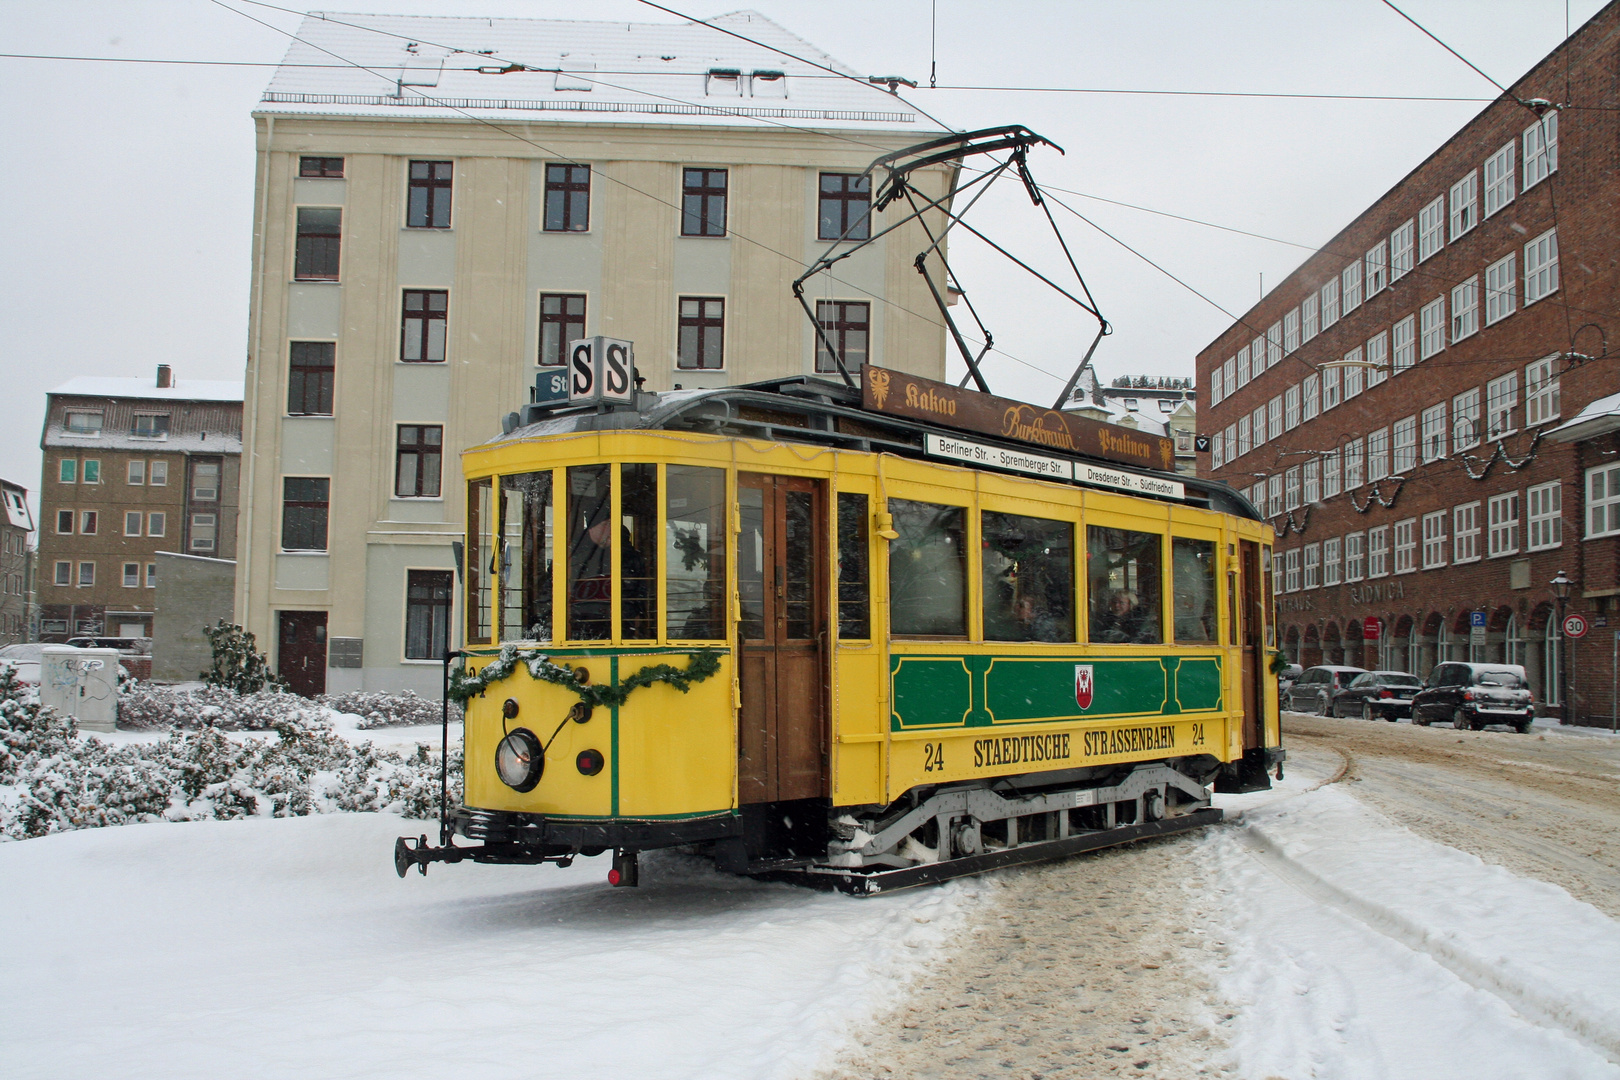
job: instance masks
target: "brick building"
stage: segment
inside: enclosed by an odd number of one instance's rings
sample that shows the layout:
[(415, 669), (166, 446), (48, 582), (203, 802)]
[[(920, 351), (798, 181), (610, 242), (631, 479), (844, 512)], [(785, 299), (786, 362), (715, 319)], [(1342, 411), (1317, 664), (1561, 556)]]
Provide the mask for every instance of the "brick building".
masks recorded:
[[(1442, 659), (1524, 663), (1539, 705), (1573, 720), (1609, 720), (1615, 595), (1620, 594), (1620, 436), (1620, 356), (1608, 356), (1609, 338), (1620, 339), (1616, 289), (1620, 243), (1612, 225), (1620, 196), (1620, 4), (1610, 4), (1347, 226), (1197, 357), (1200, 428), (1212, 438), (1203, 472), (1248, 493), (1277, 529), (1274, 561), (1280, 643), (1292, 661), (1404, 669), (1423, 675)], [(1574, 582), (1567, 607), (1595, 629), (1583, 640), (1562, 640), (1552, 581), (1561, 571)], [(1569, 705), (1559, 701), (1559, 650), (1567, 668)]]
[(0, 478), (0, 503), (4, 504), (0, 516), (0, 646), (28, 640), (31, 610), (30, 604), (33, 587), (33, 561), (30, 539), (34, 526), (24, 487)]
[(39, 640), (60, 642), (76, 635), (151, 637), (157, 576), (157, 551), (174, 550), (208, 556), (235, 551), (242, 426), (242, 382), (175, 380), (168, 365), (159, 365), (156, 380), (120, 377), (78, 377), (49, 393), (41, 445), (44, 452), (38, 549)]

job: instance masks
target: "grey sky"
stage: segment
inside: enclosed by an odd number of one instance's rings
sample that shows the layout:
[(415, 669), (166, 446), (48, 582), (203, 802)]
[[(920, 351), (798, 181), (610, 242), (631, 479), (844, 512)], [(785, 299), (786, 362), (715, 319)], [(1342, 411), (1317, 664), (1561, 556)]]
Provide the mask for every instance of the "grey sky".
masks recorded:
[[(254, 153), (251, 112), (272, 71), (267, 67), (170, 66), (0, 59), (0, 140), (8, 166), (0, 172), (0, 351), (9, 422), (0, 427), (0, 475), (36, 490), (44, 393), (76, 374), (150, 376), (159, 362), (173, 363), (180, 378), (240, 378), (245, 350)], [(1031, 167), (1041, 183), (1311, 245), (1321, 244), (1483, 107), (1482, 103), (1362, 101), (929, 90), (930, 0), (755, 0), (751, 3), (678, 0), (667, 5), (701, 18), (746, 6), (762, 12), (864, 74), (901, 74), (923, 84), (908, 97), (955, 128), (1025, 123), (1068, 151), (1035, 151)], [(938, 0), (937, 56), (940, 85), (1488, 97), (1495, 89), (1378, 0), (1093, 2)], [(0, 7), (5, 52), (276, 63), (288, 39), (210, 0), (5, 0)], [(1102, 310), (1116, 329), (1096, 354), (1100, 374), (1192, 374), (1193, 358), (1231, 319), (1076, 218), (1053, 207)], [(952, 258), (1005, 353), (986, 368), (996, 392), (1050, 401), (1091, 336), (1086, 318), (1003, 271), (982, 249), (963, 242)], [(1235, 315), (1302, 261), (1306, 249), (1239, 236), (1055, 191), (1056, 195)], [(1505, 86), (1563, 39), (1565, 0), (1401, 0), (1400, 7)], [(330, 10), (667, 22), (671, 17), (631, 0), (426, 3), (420, 0), (332, 3)], [(985, 229), (1046, 268), (1057, 259), (1024, 195), (1009, 185), (985, 201)], [(291, 32), (300, 16), (225, 0), (221, 2)], [(1600, 0), (1570, 0), (1572, 29), (1601, 8)]]

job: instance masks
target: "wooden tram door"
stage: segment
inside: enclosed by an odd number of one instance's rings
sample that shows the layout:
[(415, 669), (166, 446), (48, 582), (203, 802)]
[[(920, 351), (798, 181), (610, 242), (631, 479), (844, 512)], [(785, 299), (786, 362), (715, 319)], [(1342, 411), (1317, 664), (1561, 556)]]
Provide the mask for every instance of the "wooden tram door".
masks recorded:
[(821, 482), (803, 478), (743, 473), (738, 478), (740, 528), (737, 563), (741, 611), (739, 651), (741, 694), (738, 740), (738, 795), (740, 804), (818, 797), (827, 793), (825, 746), (826, 599), (824, 557), (825, 492)]
[(1241, 606), (1240, 639), (1242, 658), (1243, 726), (1243, 746), (1246, 750), (1264, 746), (1264, 697), (1262, 680), (1267, 676), (1263, 635), (1265, 623), (1264, 591), (1260, 565), (1259, 544), (1251, 541), (1239, 541)]

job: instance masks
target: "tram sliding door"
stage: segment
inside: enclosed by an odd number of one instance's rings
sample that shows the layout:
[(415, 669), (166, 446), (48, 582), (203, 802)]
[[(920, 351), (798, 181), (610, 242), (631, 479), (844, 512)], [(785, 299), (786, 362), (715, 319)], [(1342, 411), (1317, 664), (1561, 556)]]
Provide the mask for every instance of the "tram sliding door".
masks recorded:
[(1265, 611), (1259, 545), (1251, 541), (1240, 541), (1241, 634), (1243, 701), (1243, 746), (1245, 750), (1262, 747), (1264, 743), (1264, 696), (1262, 680), (1267, 677), (1263, 636)]
[(737, 478), (741, 522), (737, 563), (741, 606), (738, 795), (740, 804), (818, 797), (827, 793), (825, 742), (826, 601), (823, 583), (825, 495), (821, 482), (803, 478), (744, 473)]

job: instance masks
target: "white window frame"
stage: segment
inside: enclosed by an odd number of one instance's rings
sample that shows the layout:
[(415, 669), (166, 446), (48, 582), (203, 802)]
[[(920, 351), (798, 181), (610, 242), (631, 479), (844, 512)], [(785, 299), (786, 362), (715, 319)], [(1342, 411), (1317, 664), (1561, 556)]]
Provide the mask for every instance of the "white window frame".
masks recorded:
[(1325, 282), (1319, 291), (1320, 305), (1321, 329), (1324, 331), (1339, 321), (1340, 315), (1340, 282), (1338, 278), (1334, 277)]
[(1385, 525), (1366, 530), (1367, 571), (1366, 575), (1368, 579), (1387, 577), (1390, 572), (1390, 526)]
[(1447, 402), (1442, 402), (1426, 408), (1422, 412), (1422, 435), (1421, 450), (1423, 463), (1427, 463), (1445, 458), (1448, 452), (1447, 438), (1448, 434), (1447, 422), (1448, 414)]
[(1239, 349), (1234, 358), (1237, 377), (1237, 385), (1240, 388), (1245, 386), (1251, 381), (1250, 348), (1246, 345)]
[(1236, 356), (1227, 359), (1222, 367), (1224, 386), (1225, 386), (1224, 397), (1230, 397), (1240, 385), (1236, 379)]
[(1256, 408), (1252, 414), (1254, 447), (1257, 449), (1265, 444), (1267, 440), (1267, 429), (1266, 406), (1262, 404)]
[(1396, 574), (1414, 573), (1417, 569), (1416, 559), (1417, 547), (1417, 529), (1418, 519), (1414, 517), (1398, 521), (1393, 526), (1394, 567), (1392, 571)]
[(1224, 375), (1222, 365), (1218, 363), (1212, 367), (1209, 380), (1210, 396), (1209, 406), (1212, 408), (1219, 405), (1224, 398)]
[(1323, 540), (1323, 586), (1335, 586), (1341, 583), (1343, 567), (1342, 562), (1342, 538), (1335, 537)]
[(1268, 367), (1274, 367), (1281, 362), (1284, 354), (1282, 346), (1282, 325), (1280, 321), (1273, 323), (1268, 329), (1266, 335), (1268, 362)]
[(1230, 464), (1238, 455), (1237, 424), (1229, 424), (1225, 429), (1223, 440), (1226, 446), (1226, 459)]
[(1279, 394), (1271, 398), (1266, 407), (1268, 424), (1268, 442), (1280, 438), (1283, 433), (1283, 395)]
[(1340, 451), (1335, 449), (1324, 452), (1321, 457), (1322, 467), (1322, 496), (1324, 500), (1338, 495), (1342, 490), (1342, 477)]
[(1420, 210), (1418, 230), (1418, 263), (1422, 263), (1436, 254), (1444, 247), (1446, 220), (1446, 195), (1439, 195)]
[(1368, 339), (1364, 348), (1364, 357), (1368, 366), (1365, 370), (1368, 388), (1376, 386), (1387, 380), (1390, 374), (1388, 363), (1388, 331), (1381, 331)]
[(1449, 226), (1451, 243), (1471, 230), (1479, 223), (1477, 171), (1471, 169), (1467, 175), (1451, 186), (1449, 194), (1450, 204)]
[(1596, 539), (1620, 534), (1620, 463), (1613, 463), (1587, 469), (1585, 474), (1586, 508), (1586, 539)]
[(1513, 413), (1518, 404), (1519, 375), (1514, 371), (1490, 381), (1487, 385), (1486, 399), (1487, 415), (1487, 437), (1495, 441), (1518, 430), (1513, 423)]
[(1477, 386), (1452, 397), (1452, 440), (1453, 450), (1459, 453), (1479, 445), (1481, 441), (1480, 430), (1480, 414), (1481, 394)]
[(1342, 312), (1345, 316), (1360, 307), (1362, 300), (1362, 290), (1363, 272), (1361, 260), (1355, 260), (1343, 269), (1340, 276), (1340, 288)]
[(1218, 432), (1213, 435), (1210, 448), (1212, 469), (1219, 469), (1225, 466), (1225, 443), (1220, 433)]
[(1390, 442), (1390, 428), (1384, 427), (1371, 432), (1366, 436), (1365, 445), (1366, 478), (1369, 483), (1375, 483), (1389, 476), (1390, 462), (1389, 450)]
[(1481, 516), (1483, 504), (1478, 500), (1453, 507), (1453, 565), (1475, 562), (1481, 558)]
[(140, 588), (140, 562), (124, 562), (122, 566), (122, 588)]
[(1290, 354), (1298, 348), (1300, 343), (1300, 310), (1296, 308), (1285, 313), (1282, 323), (1283, 327), (1283, 347), (1285, 354)]
[(166, 512), (150, 512), (147, 518), (147, 536), (152, 537), (165, 537), (166, 523)]
[(1341, 403), (1341, 368), (1331, 367), (1320, 371), (1322, 383), (1322, 410), (1324, 414)]
[(1321, 544), (1313, 543), (1304, 546), (1302, 550), (1303, 572), (1303, 588), (1307, 590), (1320, 588), (1321, 580), (1321, 561), (1322, 557)]
[(1526, 191), (1557, 170), (1557, 138), (1558, 112), (1554, 108), (1525, 129), (1522, 138), (1522, 191)]
[(1562, 536), (1561, 497), (1561, 482), (1556, 480), (1528, 488), (1526, 492), (1527, 551), (1547, 550), (1561, 546)]
[(1451, 289), (1451, 342), (1455, 343), (1475, 334), (1479, 327), (1479, 277), (1475, 275)]
[(1302, 499), (1305, 504), (1313, 504), (1321, 501), (1322, 497), (1321, 472), (1321, 459), (1313, 458), (1304, 464), (1303, 468), (1302, 491)]
[(1381, 240), (1368, 250), (1363, 258), (1364, 270), (1365, 296), (1369, 300), (1388, 286), (1388, 245), (1386, 240)]
[(1513, 201), (1515, 197), (1515, 152), (1516, 141), (1509, 141), (1484, 162), (1484, 216), (1488, 219)]
[(1290, 593), (1300, 591), (1300, 548), (1291, 548), (1284, 553), (1284, 591)]
[(1519, 550), (1519, 492), (1513, 491), (1492, 497), (1487, 501), (1488, 557), (1495, 558), (1517, 554)]
[(1343, 398), (1346, 402), (1362, 393), (1366, 385), (1366, 369), (1363, 365), (1361, 346), (1357, 346), (1344, 355), (1343, 359), (1346, 363), (1343, 379), (1344, 387)]
[(1534, 427), (1558, 418), (1561, 410), (1560, 391), (1560, 376), (1557, 370), (1558, 353), (1532, 363), (1525, 368), (1525, 419), (1527, 427)]
[(1343, 489), (1348, 492), (1362, 486), (1364, 482), (1364, 447), (1363, 440), (1358, 438), (1345, 443), (1343, 450), (1344, 476)]
[(1489, 326), (1499, 322), (1515, 312), (1517, 308), (1517, 252), (1512, 252), (1487, 267), (1485, 274), (1485, 325)]
[(1301, 306), (1302, 320), (1302, 332), (1301, 345), (1308, 342), (1320, 333), (1319, 296), (1315, 292), (1303, 299)]
[(1360, 582), (1366, 575), (1366, 557), (1365, 534), (1359, 532), (1347, 534), (1344, 538), (1344, 583)]
[(1392, 427), (1393, 467), (1394, 473), (1405, 476), (1415, 468), (1417, 461), (1417, 415), (1411, 415), (1396, 421)]
[[(141, 511), (125, 511), (125, 518), (123, 535), (127, 537), (141, 536), (144, 517)], [(134, 527), (132, 532), (131, 527), (132, 522)]]
[(1549, 230), (1527, 243), (1524, 248), (1524, 302), (1526, 307), (1556, 292), (1559, 287), (1559, 261), (1556, 228)]
[(1416, 315), (1409, 315), (1393, 324), (1391, 331), (1392, 350), (1391, 365), (1391, 375), (1398, 374), (1414, 366), (1416, 361)]
[(1283, 477), (1280, 473), (1267, 478), (1266, 482), (1267, 492), (1267, 517), (1276, 517), (1283, 513)]
[(1446, 509), (1425, 514), (1422, 519), (1422, 538), (1423, 542), (1422, 563), (1423, 569), (1436, 569), (1446, 565), (1446, 522), (1449, 513)]
[(1253, 449), (1251, 419), (1249, 415), (1245, 414), (1237, 421), (1237, 456), (1246, 455)]
[(1419, 360), (1426, 360), (1444, 350), (1446, 334), (1445, 297), (1441, 295), (1423, 306), (1420, 311), (1420, 349)]
[(1319, 374), (1311, 374), (1304, 379), (1302, 385), (1302, 422), (1307, 422), (1319, 416), (1321, 395), (1320, 391), (1321, 379)]
[(1393, 230), (1390, 239), (1390, 279), (1391, 285), (1414, 269), (1414, 221), (1409, 219), (1405, 223)]
[(1302, 466), (1294, 466), (1287, 469), (1284, 474), (1284, 510), (1289, 511), (1299, 509), (1301, 505), (1302, 477)]
[(1299, 425), (1301, 412), (1301, 392), (1298, 383), (1287, 387), (1284, 396), (1284, 430), (1289, 432)]

